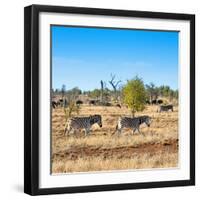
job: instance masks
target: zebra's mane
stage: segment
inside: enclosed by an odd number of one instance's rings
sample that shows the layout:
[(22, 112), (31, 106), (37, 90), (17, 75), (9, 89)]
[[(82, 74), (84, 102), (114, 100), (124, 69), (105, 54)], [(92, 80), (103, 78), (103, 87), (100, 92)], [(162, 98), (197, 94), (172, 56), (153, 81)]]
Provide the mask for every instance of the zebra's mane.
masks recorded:
[(90, 117), (90, 123), (93, 124), (97, 122), (97, 121), (101, 119), (101, 115), (90, 115), (89, 119)]
[(145, 122), (146, 122), (147, 119), (150, 119), (150, 117), (146, 115), (137, 117), (139, 120), (140, 125), (141, 124)]

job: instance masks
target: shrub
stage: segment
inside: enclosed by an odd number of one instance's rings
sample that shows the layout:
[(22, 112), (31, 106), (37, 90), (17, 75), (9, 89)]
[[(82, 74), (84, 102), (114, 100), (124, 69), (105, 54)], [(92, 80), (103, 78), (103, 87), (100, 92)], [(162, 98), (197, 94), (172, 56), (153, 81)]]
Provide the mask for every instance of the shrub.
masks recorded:
[(123, 93), (123, 100), (126, 105), (130, 108), (133, 116), (134, 116), (136, 111), (143, 111), (145, 107), (146, 93), (143, 81), (139, 78), (136, 76), (134, 79), (130, 80), (128, 80), (126, 85), (124, 86), (122, 91)]

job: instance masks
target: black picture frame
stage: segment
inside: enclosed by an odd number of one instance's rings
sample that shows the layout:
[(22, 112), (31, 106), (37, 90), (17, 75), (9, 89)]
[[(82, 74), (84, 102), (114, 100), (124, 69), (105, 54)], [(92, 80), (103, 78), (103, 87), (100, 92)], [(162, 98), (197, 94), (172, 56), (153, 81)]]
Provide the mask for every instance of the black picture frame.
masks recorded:
[[(24, 14), (24, 192), (31, 195), (39, 195), (54, 194), (67, 193), (90, 192), (131, 189), (154, 188), (195, 185), (195, 15), (187, 14), (164, 13), (158, 12), (150, 12), (123, 10), (100, 9), (92, 8), (70, 7), (39, 5), (32, 5), (24, 8)], [(45, 188), (39, 188), (39, 12), (60, 13), (65, 13), (88, 14), (93, 15), (116, 16), (130, 17), (149, 18), (159, 19), (182, 20), (188, 20), (190, 24), (190, 179), (188, 180), (167, 181), (157, 182), (132, 183), (122, 184), (95, 185), (89, 186)]]

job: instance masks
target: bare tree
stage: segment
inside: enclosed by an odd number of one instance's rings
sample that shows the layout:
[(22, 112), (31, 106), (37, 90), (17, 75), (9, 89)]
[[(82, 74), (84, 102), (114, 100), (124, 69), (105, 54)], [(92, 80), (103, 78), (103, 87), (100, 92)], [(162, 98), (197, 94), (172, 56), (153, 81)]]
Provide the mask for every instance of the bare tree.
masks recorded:
[(117, 85), (118, 86), (120, 82), (123, 82), (121, 80), (117, 81), (115, 80), (116, 76), (116, 75), (111, 74), (111, 80), (109, 82), (113, 88), (113, 89), (116, 93), (117, 89)]
[(100, 100), (102, 104), (103, 101), (103, 97), (104, 85), (102, 80), (100, 81), (101, 87), (101, 93)]
[(118, 89), (119, 83), (123, 82), (120, 80), (116, 81), (116, 75), (111, 74), (111, 80), (109, 82), (113, 88), (114, 92), (114, 96), (115, 102), (117, 100), (118, 96), (117, 91), (117, 87)]
[(61, 90), (62, 98), (63, 100), (65, 95), (66, 89), (66, 85), (63, 84)]
[(146, 90), (150, 100), (151, 103), (152, 101), (153, 100), (157, 100), (158, 96), (158, 92), (159, 94), (158, 89), (157, 87), (156, 87), (154, 83), (151, 82), (148, 86), (148, 84), (146, 84)]

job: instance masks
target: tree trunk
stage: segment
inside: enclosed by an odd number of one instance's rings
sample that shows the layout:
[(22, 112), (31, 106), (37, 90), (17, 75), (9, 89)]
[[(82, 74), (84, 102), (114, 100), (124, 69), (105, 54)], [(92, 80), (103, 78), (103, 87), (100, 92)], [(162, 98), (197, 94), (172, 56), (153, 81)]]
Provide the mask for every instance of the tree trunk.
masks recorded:
[(102, 79), (100, 83), (101, 83), (101, 98), (100, 96), (101, 99), (100, 100), (102, 104), (103, 100), (103, 93), (104, 89), (103, 82)]
[(131, 113), (132, 113), (132, 117), (135, 117), (135, 110), (132, 110)]

